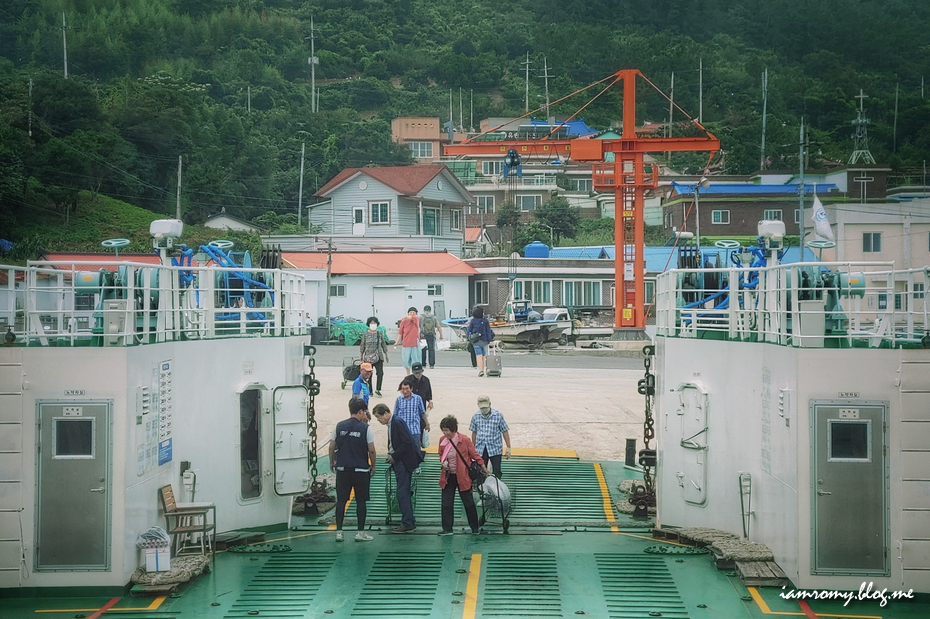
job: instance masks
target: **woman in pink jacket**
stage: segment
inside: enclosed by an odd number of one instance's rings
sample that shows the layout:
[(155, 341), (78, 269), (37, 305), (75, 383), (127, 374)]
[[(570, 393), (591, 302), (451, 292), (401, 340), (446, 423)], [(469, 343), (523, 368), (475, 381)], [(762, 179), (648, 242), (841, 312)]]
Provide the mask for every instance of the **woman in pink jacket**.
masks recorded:
[(478, 516), (472, 492), (472, 481), (467, 467), (474, 461), (478, 462), (486, 475), (489, 473), (484, 462), (477, 452), (470, 438), (458, 432), (458, 424), (455, 416), (449, 415), (441, 421), (440, 426), (443, 436), (440, 440), (438, 448), (441, 464), (441, 475), (439, 484), (442, 489), (441, 508), (442, 531), (438, 535), (445, 536), (453, 534), (455, 490), (458, 489), (472, 533), (479, 533)]

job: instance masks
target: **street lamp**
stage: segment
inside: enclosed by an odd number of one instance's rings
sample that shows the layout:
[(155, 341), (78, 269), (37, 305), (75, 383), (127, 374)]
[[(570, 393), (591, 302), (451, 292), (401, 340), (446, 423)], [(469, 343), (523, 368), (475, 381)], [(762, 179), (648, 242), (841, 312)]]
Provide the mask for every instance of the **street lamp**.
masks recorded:
[(709, 187), (710, 183), (707, 177), (702, 176), (699, 182), (694, 186), (696, 217), (696, 241), (699, 253), (700, 251), (701, 244), (700, 231), (700, 220), (699, 197), (700, 189), (705, 189)]

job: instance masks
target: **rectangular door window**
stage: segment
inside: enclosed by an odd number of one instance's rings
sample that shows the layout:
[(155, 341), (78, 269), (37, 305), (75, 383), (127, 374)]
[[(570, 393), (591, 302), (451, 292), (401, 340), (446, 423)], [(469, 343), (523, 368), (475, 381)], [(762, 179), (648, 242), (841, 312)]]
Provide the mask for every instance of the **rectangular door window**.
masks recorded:
[(54, 459), (75, 458), (94, 458), (94, 433), (95, 427), (93, 418), (82, 418), (78, 419), (68, 418), (58, 418), (54, 420), (53, 433), (53, 441), (55, 448)]

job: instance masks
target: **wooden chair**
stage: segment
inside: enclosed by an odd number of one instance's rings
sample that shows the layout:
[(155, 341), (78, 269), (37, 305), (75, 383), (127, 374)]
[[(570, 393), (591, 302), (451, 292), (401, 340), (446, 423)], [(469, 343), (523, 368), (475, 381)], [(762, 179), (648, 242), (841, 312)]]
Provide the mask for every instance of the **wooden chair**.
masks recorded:
[(172, 539), (172, 555), (176, 556), (188, 552), (195, 551), (198, 547), (198, 540), (200, 553), (205, 554), (214, 550), (213, 540), (216, 526), (215, 515), (215, 505), (211, 503), (176, 503), (172, 485), (167, 485), (159, 489), (159, 495), (166, 522), (166, 530)]

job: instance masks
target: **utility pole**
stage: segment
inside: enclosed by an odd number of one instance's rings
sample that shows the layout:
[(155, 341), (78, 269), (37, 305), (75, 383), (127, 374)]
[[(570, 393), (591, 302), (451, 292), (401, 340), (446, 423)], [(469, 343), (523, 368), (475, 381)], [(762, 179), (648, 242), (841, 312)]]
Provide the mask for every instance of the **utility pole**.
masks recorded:
[[(670, 101), (669, 108), (669, 118), (667, 130), (667, 137), (672, 138), (673, 109), (674, 105), (674, 79), (675, 75), (673, 70), (671, 74), (669, 101)], [(670, 151), (666, 151), (667, 160), (670, 162), (671, 155)], [(635, 132), (635, 127), (631, 129)], [(625, 127), (623, 131), (627, 131)]]
[(68, 72), (67, 51), (66, 32), (66, 28), (65, 11), (62, 14), (62, 25), (63, 47), (64, 71), (64, 79), (68, 79)]
[(32, 135), (32, 109), (33, 87), (33, 78), (30, 78), (29, 83), (29, 101), (28, 124), (28, 134), (30, 138)]
[(548, 123), (550, 116), (550, 97), (548, 80), (550, 76), (548, 72), (549, 68), (548, 69), (547, 57), (544, 57), (544, 72), (543, 76), (545, 80), (545, 88), (546, 110), (546, 118)]
[(805, 141), (804, 123), (802, 115), (801, 120), (799, 138), (799, 197), (800, 219), (800, 237), (799, 242), (800, 252), (800, 258), (802, 262), (804, 261), (805, 229), (806, 229), (805, 214), (805, 196), (804, 167), (805, 155), (804, 151)]
[[(302, 143), (300, 172), (299, 185), (298, 212), (298, 228), (301, 224), (302, 218), (302, 198), (304, 174), (305, 143)], [(309, 215), (308, 217), (308, 225), (309, 223)]]
[(529, 107), (528, 102), (529, 100), (528, 95), (529, 73), (529, 68), (530, 64), (528, 50), (526, 53), (526, 59), (523, 64), (525, 65), (525, 113), (529, 113)]
[(699, 107), (698, 122), (703, 124), (703, 60), (701, 57), (699, 60)]
[(315, 81), (315, 66), (319, 63), (319, 59), (315, 54), (315, 33), (313, 17), (311, 17), (310, 37), (305, 37), (305, 40), (309, 39), (311, 43), (311, 55), (308, 60), (308, 62), (311, 68), (311, 112), (315, 114), (318, 110), (317, 95)]
[(332, 267), (332, 253), (334, 249), (331, 238), (326, 240), (328, 253), (327, 260), (326, 289), (326, 297), (325, 312), (328, 321), (330, 318), (330, 306), (331, 292), (330, 294)]
[(474, 111), (473, 92), (473, 88), (470, 91), (470, 122), (469, 131), (474, 134)]
[(460, 86), (460, 93), (459, 91), (460, 99), (460, 121), (459, 125), (460, 129), (464, 130), (463, 111), (462, 89)]
[(251, 109), (251, 94), (250, 85), (248, 85), (247, 88), (247, 111), (250, 115)]
[(895, 99), (894, 117), (893, 130), (893, 153), (896, 153), (896, 134), (897, 128), (899, 93), (899, 84), (896, 84)]
[(766, 129), (767, 107), (767, 68), (763, 71), (762, 82), (763, 105), (762, 116), (762, 134), (761, 145), (760, 166), (760, 170), (765, 170), (765, 145)]
[(450, 119), (450, 124), (454, 126), (453, 103), (453, 89), (450, 89), (449, 109)]
[(179, 155), (178, 162), (178, 173), (177, 192), (176, 215), (176, 219), (181, 220), (181, 188), (182, 166), (182, 157), (183, 156)]

